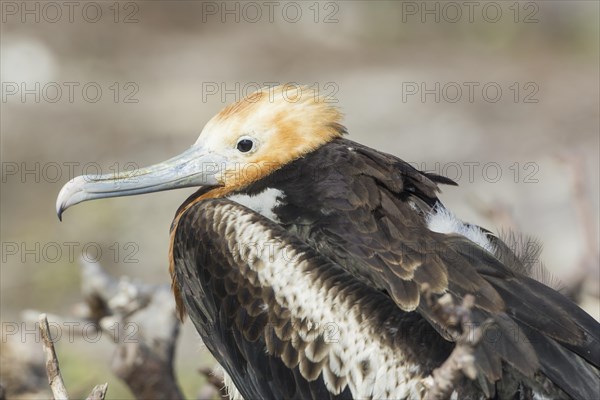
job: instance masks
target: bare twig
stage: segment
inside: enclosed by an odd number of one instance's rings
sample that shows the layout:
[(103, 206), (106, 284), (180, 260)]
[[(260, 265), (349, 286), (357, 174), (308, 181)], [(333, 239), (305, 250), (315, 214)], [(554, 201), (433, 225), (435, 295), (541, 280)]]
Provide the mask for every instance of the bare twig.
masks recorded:
[(425, 287), (425, 295), (431, 309), (436, 315), (440, 321), (457, 339), (455, 348), (445, 362), (433, 371), (431, 375), (423, 381), (428, 390), (425, 396), (425, 400), (440, 400), (449, 398), (459, 380), (464, 376), (472, 380), (476, 379), (477, 373), (474, 361), (474, 351), (482, 336), (481, 327), (473, 328), (471, 317), (471, 310), (474, 304), (474, 297), (470, 295), (465, 296), (461, 305), (455, 305), (451, 295), (447, 293), (434, 302), (432, 293)]
[(66, 389), (60, 372), (59, 365), (53, 342), (50, 336), (49, 326), (46, 314), (41, 314), (39, 317), (39, 327), (42, 339), (43, 347), (46, 358), (46, 367), (49, 383), (55, 400), (68, 400), (68, 394)]
[(97, 385), (93, 388), (91, 393), (90, 394), (86, 399), (87, 400), (104, 400), (105, 398), (108, 387), (108, 383), (104, 383), (104, 384)]

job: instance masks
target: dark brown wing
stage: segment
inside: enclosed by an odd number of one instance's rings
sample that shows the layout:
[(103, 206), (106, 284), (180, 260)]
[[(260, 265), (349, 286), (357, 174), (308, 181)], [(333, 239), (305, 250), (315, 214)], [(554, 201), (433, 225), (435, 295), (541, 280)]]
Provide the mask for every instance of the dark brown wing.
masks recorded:
[[(598, 393), (598, 369), (600, 362), (600, 330), (597, 322), (564, 296), (503, 264), (491, 253), (462, 236), (437, 233), (427, 229), (426, 216), (438, 203), (436, 195), (438, 177), (421, 173), (399, 159), (346, 140), (339, 140), (308, 156), (304, 162), (322, 170), (311, 183), (298, 187), (316, 198), (308, 203), (294, 202), (293, 186), (285, 188), (288, 201), (280, 215), (319, 215), (309, 221), (287, 218), (287, 228), (299, 235), (312, 246), (365, 282), (389, 294), (399, 307), (406, 311), (416, 310), (431, 322), (443, 336), (447, 336), (421, 298), (421, 285), (426, 283), (438, 293), (448, 291), (458, 300), (470, 293), (476, 298), (475, 322), (480, 323), (487, 319), (495, 321), (477, 355), (478, 366), (489, 384), (481, 384), (486, 391), (512, 367), (529, 379), (544, 380), (536, 373), (540, 371), (560, 388), (574, 398), (587, 398)], [(314, 205), (327, 211), (320, 214)]]
[(423, 394), (421, 379), (446, 358), (453, 345), (441, 338), (431, 325), (415, 312), (405, 313), (384, 293), (357, 279), (339, 266), (318, 254), (310, 247), (280, 226), (236, 203), (223, 199), (197, 202), (183, 214), (178, 224), (173, 252), (175, 264), (175, 282), (183, 298), (186, 310), (209, 350), (224, 368), (245, 399), (416, 398)]

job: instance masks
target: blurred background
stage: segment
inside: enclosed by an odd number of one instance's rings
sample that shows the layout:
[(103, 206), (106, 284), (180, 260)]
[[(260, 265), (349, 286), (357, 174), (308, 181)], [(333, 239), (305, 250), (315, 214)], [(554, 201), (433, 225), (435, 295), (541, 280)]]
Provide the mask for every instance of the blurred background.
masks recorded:
[[(586, 1), (496, 2), (376, 1), (250, 2), (176, 1), (118, 2), (37, 2), (3, 1), (0, 46), (2, 94), (0, 124), (2, 168), (1, 203), (2, 262), (0, 291), (2, 331), (0, 383), (15, 390), (25, 383), (12, 383), (14, 359), (40, 360), (41, 347), (32, 324), (24, 324), (26, 309), (68, 316), (81, 299), (79, 259), (82, 255), (101, 263), (114, 277), (127, 276), (146, 283), (168, 284), (169, 227), (176, 209), (193, 189), (87, 203), (67, 211), (61, 224), (55, 215), (55, 199), (62, 185), (76, 175), (121, 171), (165, 160), (193, 144), (206, 121), (223, 107), (262, 86), (279, 83), (306, 84), (343, 110), (350, 139), (396, 155), (423, 170), (435, 171), (458, 181), (459, 188), (445, 187), (440, 199), (461, 218), (500, 233), (514, 228), (539, 239), (543, 245), (540, 260), (589, 314), (599, 319), (598, 287), (599, 165), (599, 2)], [(108, 399), (132, 398), (132, 394), (108, 369), (115, 343), (104, 337), (99, 341), (60, 340), (57, 350), (66, 384), (73, 397), (85, 396), (94, 384), (109, 381)], [(177, 344), (175, 372), (186, 398), (196, 398), (206, 381), (197, 370), (215, 363), (187, 321)]]

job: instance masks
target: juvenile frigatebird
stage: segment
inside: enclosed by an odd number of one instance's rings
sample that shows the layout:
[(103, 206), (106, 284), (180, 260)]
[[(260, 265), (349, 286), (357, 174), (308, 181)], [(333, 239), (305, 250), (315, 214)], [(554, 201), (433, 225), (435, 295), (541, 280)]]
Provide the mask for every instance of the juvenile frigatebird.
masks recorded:
[(156, 165), (125, 174), (77, 177), (64, 185), (57, 198), (57, 214), (82, 201), (189, 187), (199, 187), (178, 209), (171, 227), (170, 271), (179, 314), (188, 314), (207, 347), (226, 372), (232, 398), (259, 399), (323, 399), (327, 398), (418, 399), (426, 393), (423, 380), (451, 354), (456, 339), (437, 317), (422, 293), (449, 294), (458, 302), (470, 293), (475, 299), (471, 322), (490, 327), (475, 351), (476, 380), (462, 379), (454, 389), (453, 398), (534, 399), (559, 398), (593, 399), (599, 394), (600, 325), (569, 299), (525, 273), (525, 263), (502, 240), (482, 228), (461, 222), (437, 199), (438, 185), (454, 183), (445, 177), (419, 171), (398, 158), (346, 139), (340, 113), (320, 98), (296, 87), (264, 88), (223, 110), (207, 123), (195, 144), (180, 155)]

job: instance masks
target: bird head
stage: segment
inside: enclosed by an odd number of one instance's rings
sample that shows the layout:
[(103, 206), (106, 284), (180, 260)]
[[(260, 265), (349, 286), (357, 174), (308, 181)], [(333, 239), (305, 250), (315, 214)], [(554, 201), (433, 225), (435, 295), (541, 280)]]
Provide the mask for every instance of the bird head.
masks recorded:
[(214, 193), (213, 197), (220, 197), (244, 187), (266, 176), (286, 164), (314, 150), (344, 133), (346, 129), (340, 124), (341, 114), (314, 91), (304, 86), (286, 85), (261, 89), (222, 110), (206, 124), (197, 141), (186, 151), (168, 160), (151, 166), (122, 173), (93, 176), (77, 176), (62, 187), (57, 199), (56, 208), (59, 219), (66, 209), (78, 203), (95, 199), (133, 195), (189, 187), (206, 188)]

